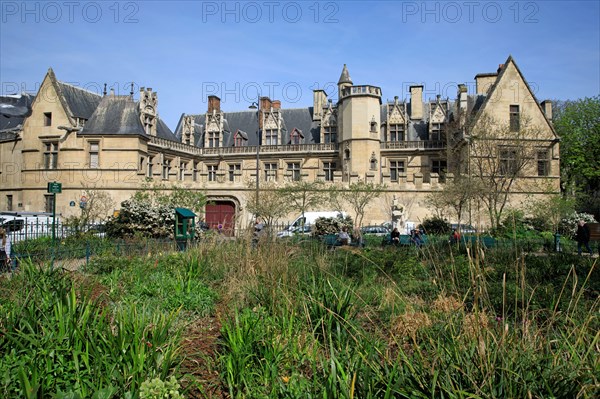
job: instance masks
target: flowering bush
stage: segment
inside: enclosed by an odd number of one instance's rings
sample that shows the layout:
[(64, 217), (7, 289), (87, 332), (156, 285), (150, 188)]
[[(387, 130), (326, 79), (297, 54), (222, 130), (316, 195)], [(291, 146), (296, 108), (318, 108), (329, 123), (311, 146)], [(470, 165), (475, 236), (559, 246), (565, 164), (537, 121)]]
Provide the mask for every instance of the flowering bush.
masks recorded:
[(596, 221), (593, 215), (586, 213), (582, 213), (574, 212), (566, 217), (562, 219), (559, 226), (559, 230), (560, 234), (571, 236), (575, 234), (579, 220), (583, 220), (587, 223), (595, 223)]
[(316, 219), (315, 224), (315, 235), (319, 235), (336, 234), (344, 227), (348, 228), (348, 232), (352, 232), (353, 224), (352, 217), (347, 216), (343, 218), (337, 217), (327, 218), (321, 217)]

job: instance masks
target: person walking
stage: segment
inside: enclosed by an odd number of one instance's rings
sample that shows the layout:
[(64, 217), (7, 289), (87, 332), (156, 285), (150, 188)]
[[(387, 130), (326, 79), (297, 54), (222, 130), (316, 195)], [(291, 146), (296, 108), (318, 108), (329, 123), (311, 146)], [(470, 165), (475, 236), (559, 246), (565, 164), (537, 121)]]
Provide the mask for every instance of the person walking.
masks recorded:
[(9, 271), (11, 270), (11, 243), (10, 238), (5, 229), (0, 228), (0, 245), (1, 243), (0, 252), (0, 272)]
[(578, 223), (575, 239), (577, 241), (577, 245), (578, 255), (582, 255), (582, 246), (585, 246), (586, 250), (593, 256), (593, 252), (589, 244), (590, 238), (590, 231), (587, 225), (584, 220), (580, 220)]
[(252, 247), (255, 248), (257, 247), (261, 236), (263, 235), (264, 229), (264, 224), (261, 219), (260, 217), (256, 217), (254, 225), (254, 228), (252, 242)]

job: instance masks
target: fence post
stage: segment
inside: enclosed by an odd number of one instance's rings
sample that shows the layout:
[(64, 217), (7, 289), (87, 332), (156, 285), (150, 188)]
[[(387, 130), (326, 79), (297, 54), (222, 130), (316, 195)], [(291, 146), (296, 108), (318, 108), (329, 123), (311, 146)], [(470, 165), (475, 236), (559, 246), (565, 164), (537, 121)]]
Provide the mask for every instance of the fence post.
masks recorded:
[(90, 254), (90, 245), (89, 241), (86, 241), (86, 270), (89, 264)]

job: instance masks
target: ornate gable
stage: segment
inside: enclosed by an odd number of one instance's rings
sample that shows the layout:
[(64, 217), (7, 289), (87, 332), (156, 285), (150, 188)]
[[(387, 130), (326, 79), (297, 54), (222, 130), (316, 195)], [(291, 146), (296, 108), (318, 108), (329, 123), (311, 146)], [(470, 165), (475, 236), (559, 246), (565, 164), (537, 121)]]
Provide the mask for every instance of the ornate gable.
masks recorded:
[(438, 95), (437, 101), (431, 103), (430, 112), (430, 124), (441, 124), (446, 123), (447, 115), (447, 102), (441, 102)]
[(406, 115), (405, 103), (401, 103), (403, 104), (398, 103), (388, 104), (388, 124), (400, 124), (405, 125), (407, 120)]
[(279, 130), (280, 126), (281, 116), (279, 112), (266, 112), (264, 115), (264, 121), (263, 123), (264, 129), (269, 130)]

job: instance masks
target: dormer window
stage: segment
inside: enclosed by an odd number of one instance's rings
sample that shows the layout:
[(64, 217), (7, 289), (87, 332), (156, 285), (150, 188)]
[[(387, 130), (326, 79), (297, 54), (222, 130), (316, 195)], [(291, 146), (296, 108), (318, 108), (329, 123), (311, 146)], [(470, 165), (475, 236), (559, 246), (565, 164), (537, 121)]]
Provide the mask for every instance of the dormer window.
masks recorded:
[(442, 135), (444, 123), (432, 123), (431, 130), (431, 135), (430, 140), (434, 141), (438, 141), (442, 140)]
[(265, 132), (266, 145), (278, 145), (278, 131), (274, 129), (266, 129)]
[(324, 143), (336, 143), (337, 141), (337, 127), (335, 126), (325, 126), (324, 129)]
[(294, 128), (291, 133), (290, 136), (290, 144), (294, 145), (298, 145), (301, 144), (301, 143), (303, 136), (301, 131), (296, 128)]
[(405, 139), (405, 129), (403, 124), (390, 124), (390, 126), (389, 141), (394, 142), (400, 141), (404, 141)]
[(220, 132), (208, 132), (208, 147), (210, 148), (214, 148), (219, 147), (220, 141)]
[(234, 146), (237, 147), (241, 147), (247, 145), (247, 137), (246, 133), (239, 130), (234, 134)]

